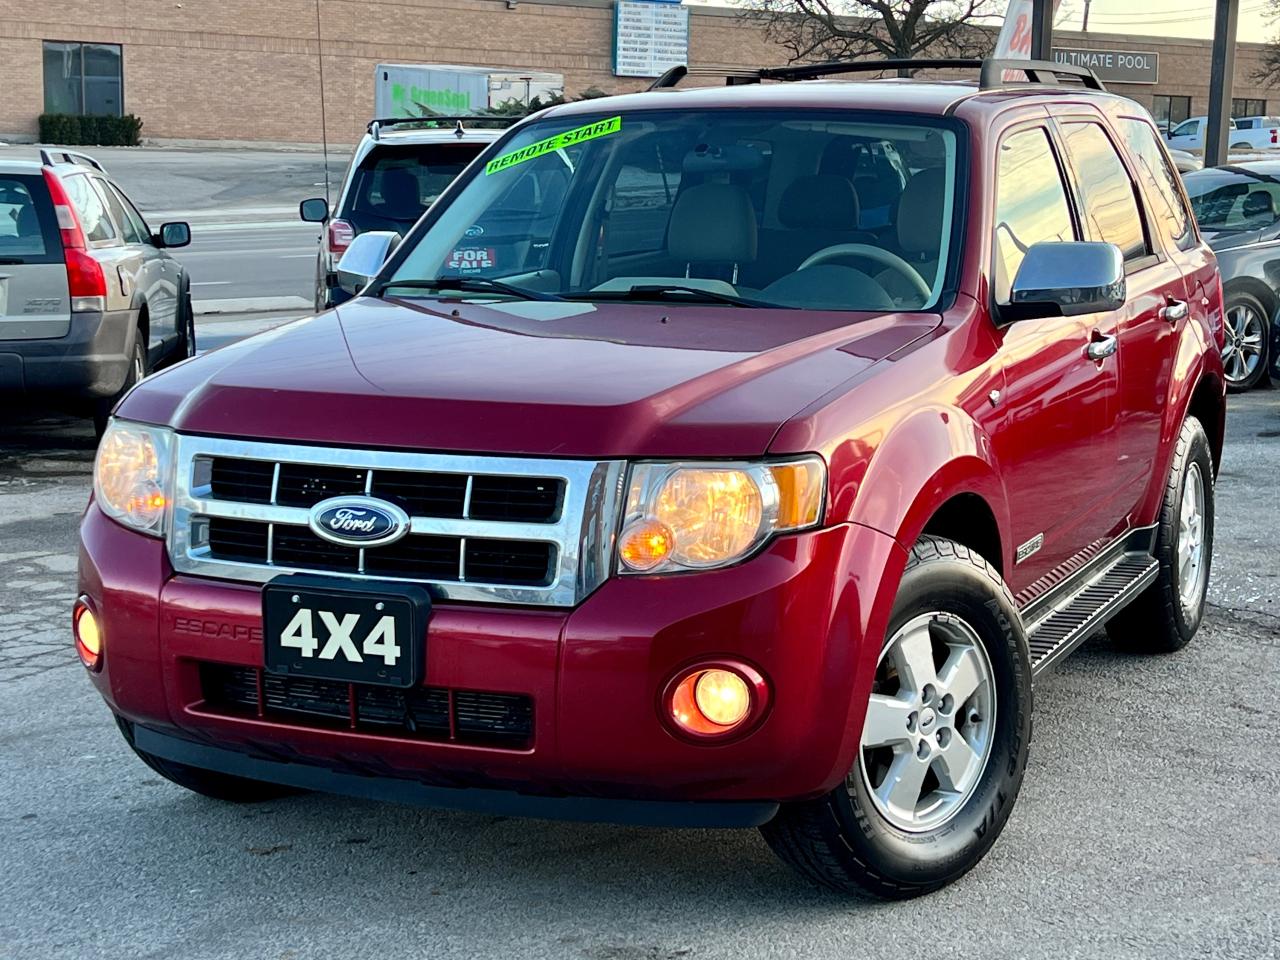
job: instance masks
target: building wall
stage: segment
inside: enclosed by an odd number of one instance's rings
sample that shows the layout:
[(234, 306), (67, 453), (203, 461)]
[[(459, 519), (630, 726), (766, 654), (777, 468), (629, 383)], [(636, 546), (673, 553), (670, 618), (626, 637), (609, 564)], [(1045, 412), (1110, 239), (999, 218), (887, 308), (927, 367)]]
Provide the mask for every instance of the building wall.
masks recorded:
[[(331, 142), (352, 142), (359, 136), (373, 111), (373, 72), (378, 62), (438, 62), (550, 71), (564, 74), (567, 94), (574, 96), (593, 86), (610, 93), (642, 89), (647, 81), (612, 76), (612, 0), (519, 0), (510, 8), (507, 0), (64, 0), (0, 0), (0, 135), (33, 136), (43, 106), (42, 39), (123, 44), (125, 110), (144, 119), (143, 136), (161, 139), (217, 139), (319, 142), (321, 135), (320, 76), (323, 67), (327, 132)], [(1149, 107), (1152, 92), (1191, 95), (1193, 115), (1208, 110), (1209, 42), (1063, 33), (1054, 38), (1059, 45), (1156, 50), (1161, 54), (1159, 86), (1113, 85)], [(693, 8), (690, 19), (692, 64), (749, 67), (787, 61), (784, 51), (765, 40), (760, 29), (727, 9)], [(1236, 95), (1269, 99), (1269, 109), (1280, 110), (1280, 91), (1261, 90), (1250, 78), (1263, 47), (1242, 43), (1236, 55)]]

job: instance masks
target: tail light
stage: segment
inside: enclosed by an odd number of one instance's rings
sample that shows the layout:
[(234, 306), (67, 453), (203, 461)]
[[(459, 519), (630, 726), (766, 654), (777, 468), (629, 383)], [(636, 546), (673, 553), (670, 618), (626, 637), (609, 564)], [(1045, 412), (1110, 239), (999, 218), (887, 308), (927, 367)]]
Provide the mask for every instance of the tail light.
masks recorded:
[(88, 252), (84, 233), (77, 214), (61, 181), (53, 171), (46, 167), (42, 173), (53, 205), (63, 247), (72, 312), (104, 311), (106, 307), (106, 278), (102, 267)]
[(327, 244), (329, 252), (336, 256), (340, 256), (350, 245), (356, 234), (354, 226), (346, 220), (335, 219), (328, 222), (327, 233)]
[(1280, 135), (1280, 128), (1273, 127), (1270, 131), (1270, 143), (1275, 144), (1280, 143), (1280, 139), (1278, 139), (1278, 135)]

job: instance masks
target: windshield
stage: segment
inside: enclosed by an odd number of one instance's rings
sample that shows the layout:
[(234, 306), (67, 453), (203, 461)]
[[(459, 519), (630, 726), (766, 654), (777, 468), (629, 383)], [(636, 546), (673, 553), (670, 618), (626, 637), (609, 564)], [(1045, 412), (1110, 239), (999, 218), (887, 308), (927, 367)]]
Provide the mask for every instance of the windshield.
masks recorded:
[(446, 295), (423, 284), (437, 277), (475, 279), (464, 288), (481, 291), (485, 281), (502, 281), (506, 294), (525, 290), (545, 298), (661, 300), (829, 310), (916, 310), (934, 308), (942, 292), (950, 254), (957, 160), (955, 127), (935, 119), (844, 111), (664, 110), (546, 120), (526, 125), (494, 151), (443, 211), (433, 211), (425, 232), (409, 237), (410, 248), (383, 289), (394, 296)]
[(1196, 219), (1202, 230), (1213, 232), (1240, 232), (1264, 229), (1280, 218), (1280, 182), (1269, 176), (1251, 174), (1241, 170), (1216, 169), (1203, 171), (1188, 175), (1184, 180)]

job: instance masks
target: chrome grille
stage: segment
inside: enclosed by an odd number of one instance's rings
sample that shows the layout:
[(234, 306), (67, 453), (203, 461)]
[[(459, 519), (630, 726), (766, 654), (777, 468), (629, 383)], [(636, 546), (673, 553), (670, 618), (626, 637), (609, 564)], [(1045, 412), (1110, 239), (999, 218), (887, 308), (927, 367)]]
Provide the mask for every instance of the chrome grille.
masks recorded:
[[(620, 460), (600, 462), (374, 451), (178, 436), (175, 454), (175, 500), (168, 548), (176, 571), (259, 583), (288, 572), (331, 572), (350, 577), (405, 580), (433, 584), (440, 598), (486, 602), (571, 606), (595, 589), (607, 575), (624, 466)], [(340, 546), (317, 537), (308, 525), (312, 505), (331, 497), (365, 493), (398, 505), (410, 515), (409, 535), (389, 545), (365, 548)]]

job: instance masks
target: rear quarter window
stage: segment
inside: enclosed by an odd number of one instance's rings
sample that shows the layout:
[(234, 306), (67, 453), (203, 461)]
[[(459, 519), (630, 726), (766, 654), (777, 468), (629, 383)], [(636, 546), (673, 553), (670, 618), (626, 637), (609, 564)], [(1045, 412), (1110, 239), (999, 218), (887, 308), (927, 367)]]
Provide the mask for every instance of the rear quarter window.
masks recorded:
[(102, 199), (85, 175), (73, 175), (62, 179), (63, 185), (79, 217), (86, 239), (90, 242), (99, 242), (114, 239), (116, 235), (115, 227), (111, 222)]
[(1185, 250), (1195, 245), (1196, 239), (1192, 225), (1192, 216), (1179, 189), (1178, 178), (1157, 141), (1155, 132), (1149, 123), (1135, 118), (1124, 118), (1118, 124), (1139, 176), (1147, 188), (1153, 216), (1163, 234), (1180, 249)]
[(42, 176), (0, 175), (0, 265), (60, 262), (63, 258), (52, 207)]

